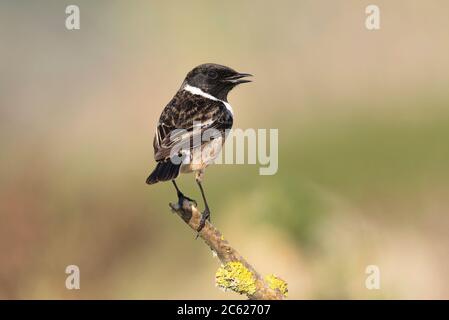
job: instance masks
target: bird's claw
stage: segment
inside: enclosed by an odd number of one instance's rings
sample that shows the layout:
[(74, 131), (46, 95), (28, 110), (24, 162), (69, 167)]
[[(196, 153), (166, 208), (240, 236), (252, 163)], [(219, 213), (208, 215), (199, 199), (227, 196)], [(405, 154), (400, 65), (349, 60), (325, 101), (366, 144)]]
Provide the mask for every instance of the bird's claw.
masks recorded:
[(198, 234), (197, 237), (198, 237), (200, 231), (204, 228), (206, 221), (206, 220), (210, 221), (210, 212), (208, 208), (206, 208), (202, 213), (202, 214), (201, 218), (200, 223), (197, 229)]

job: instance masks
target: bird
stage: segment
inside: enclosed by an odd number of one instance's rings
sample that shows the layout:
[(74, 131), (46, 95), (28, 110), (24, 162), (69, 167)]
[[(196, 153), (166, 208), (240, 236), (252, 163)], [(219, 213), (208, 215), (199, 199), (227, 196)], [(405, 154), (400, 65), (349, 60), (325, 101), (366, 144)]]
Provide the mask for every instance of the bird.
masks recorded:
[(206, 167), (212, 164), (217, 157), (233, 124), (234, 112), (228, 101), (228, 93), (238, 85), (249, 82), (250, 73), (240, 73), (229, 67), (213, 63), (206, 63), (193, 68), (186, 76), (179, 89), (171, 100), (165, 107), (160, 116), (153, 141), (154, 157), (157, 165), (145, 181), (150, 185), (160, 182), (172, 181), (177, 193), (178, 203), (181, 207), (185, 199), (197, 204), (196, 201), (184, 195), (179, 188), (175, 180), (182, 173), (194, 173), (196, 182), (200, 190), (205, 207), (197, 230), (198, 234), (205, 225), (206, 220), (210, 221), (210, 210), (202, 184)]

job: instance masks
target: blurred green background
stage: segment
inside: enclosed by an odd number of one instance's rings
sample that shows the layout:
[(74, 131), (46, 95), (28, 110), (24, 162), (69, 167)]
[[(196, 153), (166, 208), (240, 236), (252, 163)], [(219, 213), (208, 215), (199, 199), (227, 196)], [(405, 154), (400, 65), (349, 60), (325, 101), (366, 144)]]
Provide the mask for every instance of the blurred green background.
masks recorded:
[[(253, 83), (235, 89), (228, 97), (235, 111), (235, 128), (279, 128), (279, 172), (273, 176), (260, 176), (256, 165), (222, 165), (208, 168), (205, 183), (214, 222), (229, 240), (262, 274), (275, 273), (289, 282), (289, 298), (449, 298), (449, 214), (449, 19), (449, 3), (443, 0), (361, 1), (357, 0), (247, 1), (11, 1), (0, 2), (0, 298), (56, 298), (217, 299), (240, 298), (235, 294), (222, 292), (214, 286), (214, 275), (219, 263), (207, 248), (166, 206), (177, 198), (170, 183), (145, 186), (145, 179), (154, 166), (152, 144), (155, 124), (161, 111), (179, 87), (186, 73), (199, 63), (216, 62), (255, 75)], [(81, 30), (68, 32), (65, 27), (65, 6), (77, 3), (81, 12)], [(381, 10), (381, 30), (369, 31), (364, 27), (366, 5), (377, 4)], [(81, 268), (81, 291), (65, 289), (65, 268), (72, 263)], [(378, 264), (381, 272), (381, 290), (365, 289), (365, 267)], [(180, 179), (180, 186), (190, 196), (201, 199), (191, 174)]]

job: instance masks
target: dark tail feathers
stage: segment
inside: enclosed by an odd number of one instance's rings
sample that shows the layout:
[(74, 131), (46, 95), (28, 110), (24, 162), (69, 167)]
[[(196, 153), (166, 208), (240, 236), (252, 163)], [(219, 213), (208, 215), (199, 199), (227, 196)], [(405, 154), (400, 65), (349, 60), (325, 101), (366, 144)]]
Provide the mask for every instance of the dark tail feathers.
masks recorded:
[(148, 184), (154, 184), (160, 181), (166, 181), (175, 179), (179, 174), (180, 166), (182, 164), (174, 164), (169, 160), (165, 160), (167, 161), (162, 161), (158, 163), (156, 167), (147, 179), (146, 182)]

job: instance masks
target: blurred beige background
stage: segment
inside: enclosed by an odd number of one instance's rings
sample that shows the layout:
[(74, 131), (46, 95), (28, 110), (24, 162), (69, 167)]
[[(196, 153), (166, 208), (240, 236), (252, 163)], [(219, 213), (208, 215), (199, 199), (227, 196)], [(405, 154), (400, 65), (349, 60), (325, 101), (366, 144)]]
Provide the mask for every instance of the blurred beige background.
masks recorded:
[[(255, 75), (253, 83), (237, 88), (229, 97), (235, 113), (235, 128), (279, 128), (279, 172), (273, 176), (259, 176), (257, 165), (222, 165), (209, 168), (205, 182), (214, 221), (229, 240), (262, 274), (275, 273), (288, 281), (290, 299), (333, 298), (449, 298), (449, 229), (449, 90), (449, 2), (441, 0), (355, 1), (171, 1), (1, 1), (0, 11), (0, 298), (63, 299), (123, 298), (150, 299), (218, 299), (241, 298), (232, 293), (225, 293), (214, 287), (214, 275), (219, 263), (186, 226), (168, 210), (167, 203), (177, 199), (170, 183), (148, 186), (143, 182), (154, 165), (152, 146), (153, 130), (162, 109), (177, 90), (188, 70), (203, 62), (217, 62)], [(372, 32), (365, 29), (365, 6), (376, 3), (381, 8), (381, 30)], [(65, 30), (65, 6), (76, 3), (81, 9), (81, 30)], [(73, 263), (81, 268), (81, 290), (66, 290), (64, 268)], [(374, 264), (381, 268), (381, 290), (365, 289), (365, 267)], [(183, 177), (179, 181), (186, 194), (201, 200), (192, 176)]]

